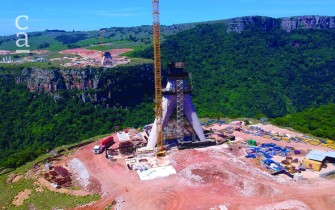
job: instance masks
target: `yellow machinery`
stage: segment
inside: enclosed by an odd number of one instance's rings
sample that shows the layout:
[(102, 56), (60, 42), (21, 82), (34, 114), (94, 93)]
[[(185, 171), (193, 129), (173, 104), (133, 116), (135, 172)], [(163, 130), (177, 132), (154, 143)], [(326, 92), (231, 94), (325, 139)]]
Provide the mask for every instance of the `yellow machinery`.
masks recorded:
[(157, 157), (162, 157), (166, 155), (166, 152), (164, 151), (158, 151), (157, 153)]
[(161, 79), (162, 81), (161, 74), (161, 60), (160, 39), (160, 22), (159, 13), (160, 15), (159, 8), (159, 0), (152, 0), (152, 4), (153, 10), (152, 9), (153, 21), (153, 37), (154, 57), (154, 61), (155, 93), (155, 114), (157, 130), (157, 144), (158, 152), (163, 150), (163, 142), (162, 121), (162, 88)]

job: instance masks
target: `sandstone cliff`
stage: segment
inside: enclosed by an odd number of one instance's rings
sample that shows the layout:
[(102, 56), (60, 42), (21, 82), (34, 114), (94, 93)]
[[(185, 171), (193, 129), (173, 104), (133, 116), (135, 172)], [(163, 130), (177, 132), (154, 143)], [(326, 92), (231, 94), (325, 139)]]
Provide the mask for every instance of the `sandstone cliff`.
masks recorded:
[(281, 28), (287, 31), (291, 31), (299, 29), (335, 29), (335, 17), (319, 16), (301, 16), (299, 17), (294, 17), (282, 18), (281, 21)]
[(242, 17), (230, 19), (225, 20), (226, 25), (229, 32), (236, 32), (240, 33), (241, 32), (248, 27), (253, 27), (257, 26), (261, 28), (266, 31), (276, 27), (280, 27), (280, 28), (289, 32), (299, 29), (335, 29), (335, 17), (323, 16), (298, 16), (296, 17), (276, 18), (257, 16), (245, 16), (247, 17)]
[(77, 96), (81, 98), (83, 102), (91, 101), (98, 102), (103, 102), (110, 105), (116, 103), (126, 105), (130, 105), (141, 97), (152, 94), (153, 92), (153, 69), (152, 65), (141, 65), (134, 67), (117, 68), (109, 69), (97, 68), (75, 69), (60, 69), (49, 70), (34, 68), (25, 69), (21, 71), (20, 75), (16, 76), (15, 81), (17, 84), (21, 83), (26, 84), (30, 91), (40, 94), (49, 94), (54, 97), (55, 101), (61, 97), (59, 93), (68, 90), (75, 90)]

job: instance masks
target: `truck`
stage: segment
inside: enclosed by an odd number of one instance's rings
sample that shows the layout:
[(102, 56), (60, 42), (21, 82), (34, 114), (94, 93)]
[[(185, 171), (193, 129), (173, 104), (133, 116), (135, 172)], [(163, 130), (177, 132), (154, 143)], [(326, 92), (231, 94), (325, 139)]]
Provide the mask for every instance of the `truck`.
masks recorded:
[(101, 143), (101, 145), (97, 145), (93, 147), (93, 150), (94, 154), (101, 154), (104, 150), (108, 148), (115, 143), (113, 137), (114, 136), (109, 136), (105, 138), (104, 138)]
[(98, 145), (97, 145), (93, 147), (93, 150), (94, 154), (99, 154), (103, 152), (103, 150), (102, 146)]

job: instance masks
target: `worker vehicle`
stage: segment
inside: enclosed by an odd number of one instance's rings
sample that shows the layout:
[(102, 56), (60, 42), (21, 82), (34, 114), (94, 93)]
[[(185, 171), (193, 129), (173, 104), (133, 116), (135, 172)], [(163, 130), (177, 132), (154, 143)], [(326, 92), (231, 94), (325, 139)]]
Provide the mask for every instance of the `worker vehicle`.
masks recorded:
[(105, 138), (104, 138), (101, 143), (101, 145), (97, 145), (93, 147), (93, 150), (94, 154), (101, 154), (104, 150), (108, 148), (115, 143), (113, 137), (114, 136), (109, 136)]
[(93, 150), (94, 154), (99, 154), (103, 152), (104, 151), (102, 147), (103, 146), (97, 145), (93, 147)]

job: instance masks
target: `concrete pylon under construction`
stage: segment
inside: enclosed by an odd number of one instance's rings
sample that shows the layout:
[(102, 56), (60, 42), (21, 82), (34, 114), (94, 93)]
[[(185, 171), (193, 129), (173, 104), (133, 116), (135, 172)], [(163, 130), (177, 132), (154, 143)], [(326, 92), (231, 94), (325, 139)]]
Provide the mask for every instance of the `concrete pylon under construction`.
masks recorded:
[(112, 57), (110, 53), (110, 51), (109, 53), (108, 51), (104, 53), (102, 61), (102, 65), (105, 66), (113, 66), (114, 64), (113, 58)]
[[(190, 135), (196, 136), (198, 140), (202, 141), (206, 140), (205, 136), (191, 99), (190, 95), (192, 88), (191, 82), (188, 73), (183, 71), (184, 68), (184, 64), (180, 62), (175, 63), (170, 63), (169, 65), (170, 69), (167, 76), (167, 83), (166, 88), (162, 90), (163, 94), (162, 105), (163, 110), (162, 117), (162, 129), (164, 130), (169, 122), (174, 117), (174, 121), (173, 130), (174, 134), (172, 138), (178, 142), (186, 141), (186, 132)], [(155, 148), (157, 139), (157, 132), (156, 119), (149, 135), (147, 147), (152, 149)], [(190, 140), (189, 137), (187, 141), (193, 141), (196, 139)], [(188, 127), (183, 127), (186, 125), (186, 121)], [(175, 112), (175, 116), (171, 115)], [(185, 115), (186, 119), (183, 119)]]

